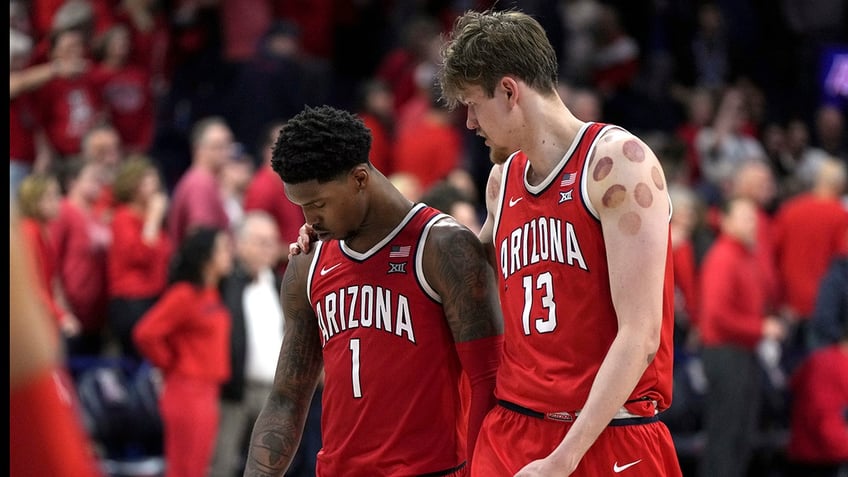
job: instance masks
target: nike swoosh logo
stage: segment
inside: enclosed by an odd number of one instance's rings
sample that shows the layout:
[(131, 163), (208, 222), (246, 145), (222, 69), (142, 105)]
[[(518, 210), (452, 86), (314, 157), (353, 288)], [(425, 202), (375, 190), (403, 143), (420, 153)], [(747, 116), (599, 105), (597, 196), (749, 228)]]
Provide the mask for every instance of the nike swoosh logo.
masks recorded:
[(328, 268), (325, 267), (320, 270), (320, 275), (323, 276), (335, 269), (341, 265), (341, 263), (338, 263)]
[(642, 459), (639, 459), (639, 460), (620, 466), (615, 461), (613, 468), (614, 473), (619, 473), (641, 462)]
[(516, 198), (510, 198), (509, 203), (509, 207), (513, 207), (516, 204), (523, 199), (523, 197), (520, 197)]

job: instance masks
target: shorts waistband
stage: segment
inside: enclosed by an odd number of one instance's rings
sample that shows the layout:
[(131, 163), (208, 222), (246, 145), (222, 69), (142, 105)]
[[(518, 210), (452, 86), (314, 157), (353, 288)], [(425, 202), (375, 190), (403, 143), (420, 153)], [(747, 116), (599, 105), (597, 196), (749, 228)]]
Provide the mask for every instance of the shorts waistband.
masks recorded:
[[(512, 411), (528, 416), (551, 421), (564, 422), (573, 422), (580, 413), (580, 411), (561, 411), (545, 413), (533, 410), (505, 400), (498, 400), (498, 404), (503, 407)], [(658, 415), (645, 417), (631, 413), (622, 407), (613, 418), (609, 425), (612, 426), (620, 426), (646, 424), (658, 421)]]
[(467, 465), (465, 461), (454, 467), (447, 469), (430, 473), (422, 474), (415, 477), (436, 477), (447, 476), (453, 474), (462, 469)]

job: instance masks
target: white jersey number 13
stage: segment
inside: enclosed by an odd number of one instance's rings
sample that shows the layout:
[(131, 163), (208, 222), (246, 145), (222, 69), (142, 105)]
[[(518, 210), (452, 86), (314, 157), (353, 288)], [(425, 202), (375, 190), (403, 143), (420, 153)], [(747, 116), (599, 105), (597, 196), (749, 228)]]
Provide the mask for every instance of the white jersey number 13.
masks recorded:
[[(524, 276), (522, 281), (524, 292), (524, 304), (522, 316), (523, 331), (525, 335), (529, 336), (531, 332), (531, 321), (537, 333), (549, 333), (554, 331), (557, 325), (556, 314), (556, 306), (553, 294), (552, 276), (550, 272), (544, 272), (536, 277), (535, 286), (533, 282), (533, 276)], [(541, 302), (541, 306), (547, 310), (547, 317), (536, 317), (531, 320), (531, 313), (534, 301), (534, 290), (542, 290)]]

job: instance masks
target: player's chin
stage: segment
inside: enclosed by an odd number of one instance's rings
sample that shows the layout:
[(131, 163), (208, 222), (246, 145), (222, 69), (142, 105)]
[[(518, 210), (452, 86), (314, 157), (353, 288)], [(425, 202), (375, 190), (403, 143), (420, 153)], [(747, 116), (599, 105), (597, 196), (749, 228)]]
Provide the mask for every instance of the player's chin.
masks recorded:
[(491, 162), (496, 165), (501, 165), (505, 163), (508, 158), (510, 154), (504, 149), (494, 148), (490, 149), (489, 157)]

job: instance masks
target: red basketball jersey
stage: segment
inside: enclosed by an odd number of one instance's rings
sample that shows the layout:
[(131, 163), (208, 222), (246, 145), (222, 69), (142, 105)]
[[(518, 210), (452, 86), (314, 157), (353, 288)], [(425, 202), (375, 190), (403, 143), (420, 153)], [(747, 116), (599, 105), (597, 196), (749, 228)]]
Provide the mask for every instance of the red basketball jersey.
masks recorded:
[(447, 470), (462, 464), (465, 459), (464, 446), (459, 437), (457, 424), (462, 419), (459, 386), (461, 367), (439, 297), (427, 282), (422, 270), (423, 245), (433, 224), (445, 216), (423, 204), (417, 204), (392, 232), (367, 252), (359, 253), (347, 247), (343, 241), (318, 242), (309, 273), (308, 293), (320, 328), (326, 379), (323, 395), (322, 426), (323, 447), (318, 456), (318, 476), (344, 476), (416, 475)]
[[(529, 164), (524, 152), (516, 152), (504, 165), (498, 210), (495, 216), (494, 243), (498, 264), (499, 291), (505, 324), (504, 356), (497, 376), (496, 397), (542, 412), (576, 411), (584, 406), (596, 374), (617, 332), (617, 320), (611, 297), (607, 259), (601, 225), (586, 192), (588, 160), (600, 135), (614, 126), (589, 122), (579, 132), (570, 148), (550, 175), (538, 185), (531, 185), (525, 180)], [(653, 400), (660, 411), (670, 406), (672, 385), (673, 277), (670, 240), (665, 273), (662, 333), (659, 350), (629, 398), (642, 404), (626, 407), (640, 416), (653, 413)]]

